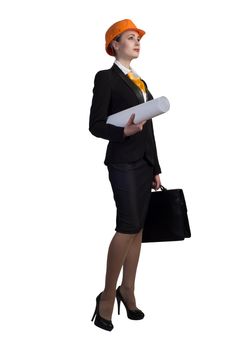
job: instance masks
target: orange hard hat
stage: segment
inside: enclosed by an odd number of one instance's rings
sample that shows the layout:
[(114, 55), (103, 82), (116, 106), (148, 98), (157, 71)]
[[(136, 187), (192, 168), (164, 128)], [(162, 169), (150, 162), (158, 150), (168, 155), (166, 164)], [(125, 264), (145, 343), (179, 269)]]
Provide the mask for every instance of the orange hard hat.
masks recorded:
[(109, 28), (106, 32), (105, 37), (105, 49), (106, 51), (109, 55), (114, 56), (114, 54), (111, 47), (109, 46), (112, 41), (114, 38), (122, 33), (127, 30), (133, 30), (137, 31), (140, 37), (141, 38), (145, 33), (146, 32), (136, 27), (136, 25), (129, 19), (126, 19), (116, 22), (112, 25)]

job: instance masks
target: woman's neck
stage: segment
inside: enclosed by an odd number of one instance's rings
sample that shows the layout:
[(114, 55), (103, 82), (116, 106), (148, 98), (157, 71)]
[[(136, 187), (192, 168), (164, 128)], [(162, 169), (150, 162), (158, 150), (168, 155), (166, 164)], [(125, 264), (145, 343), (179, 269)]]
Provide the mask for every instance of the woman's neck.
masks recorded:
[(128, 69), (131, 69), (130, 66), (131, 59), (117, 58), (115, 59), (118, 61), (124, 66)]

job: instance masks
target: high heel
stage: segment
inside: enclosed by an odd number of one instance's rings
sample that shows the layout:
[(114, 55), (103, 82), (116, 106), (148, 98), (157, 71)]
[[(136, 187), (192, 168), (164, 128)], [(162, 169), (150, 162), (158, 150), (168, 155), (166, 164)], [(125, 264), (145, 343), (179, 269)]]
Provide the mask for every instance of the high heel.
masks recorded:
[(105, 330), (110, 331), (114, 328), (114, 327), (111, 320), (108, 320), (100, 316), (99, 311), (99, 305), (100, 299), (102, 292), (96, 297), (96, 305), (93, 316), (91, 320), (92, 321), (94, 320), (94, 316), (95, 318), (94, 324), (99, 327)]
[(126, 309), (128, 318), (134, 320), (138, 320), (143, 319), (145, 315), (144, 314), (140, 309), (130, 310), (127, 306), (120, 292), (120, 286), (119, 286), (116, 291), (116, 296), (118, 308), (118, 316), (120, 313), (120, 302), (122, 301)]

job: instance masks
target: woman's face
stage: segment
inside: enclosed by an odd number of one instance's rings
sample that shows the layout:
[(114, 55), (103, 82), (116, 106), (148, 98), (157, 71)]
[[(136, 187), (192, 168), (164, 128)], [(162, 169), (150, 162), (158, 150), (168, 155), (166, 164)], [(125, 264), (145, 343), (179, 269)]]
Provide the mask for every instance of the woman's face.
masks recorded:
[(116, 56), (118, 58), (131, 59), (136, 58), (139, 56), (140, 48), (140, 38), (139, 33), (133, 30), (129, 30), (124, 32), (121, 35), (121, 37), (119, 42), (115, 41), (113, 41), (113, 46), (115, 50)]

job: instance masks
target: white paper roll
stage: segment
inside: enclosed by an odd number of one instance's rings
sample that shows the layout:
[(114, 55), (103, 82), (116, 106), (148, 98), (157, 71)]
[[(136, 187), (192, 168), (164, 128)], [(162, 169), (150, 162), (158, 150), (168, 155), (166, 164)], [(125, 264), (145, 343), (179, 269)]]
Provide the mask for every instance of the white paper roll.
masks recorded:
[(124, 127), (127, 123), (132, 113), (135, 113), (134, 124), (136, 124), (144, 120), (147, 120), (164, 113), (168, 111), (170, 107), (169, 100), (164, 96), (162, 96), (157, 98), (137, 105), (129, 108), (117, 113), (108, 116), (106, 124), (112, 124), (116, 126)]

